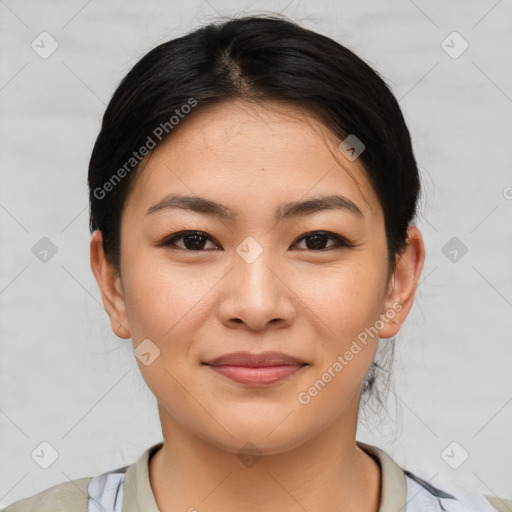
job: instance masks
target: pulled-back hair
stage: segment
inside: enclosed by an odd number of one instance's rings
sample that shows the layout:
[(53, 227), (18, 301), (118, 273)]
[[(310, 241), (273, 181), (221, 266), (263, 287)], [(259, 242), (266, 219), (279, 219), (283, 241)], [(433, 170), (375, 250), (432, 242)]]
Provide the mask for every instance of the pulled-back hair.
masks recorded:
[[(214, 22), (156, 47), (139, 60), (120, 83), (105, 111), (101, 128), (90, 159), (88, 178), (90, 193), (90, 231), (102, 230), (103, 246), (108, 259), (120, 273), (120, 249), (121, 215), (129, 193), (133, 186), (142, 156), (171, 136), (175, 120), (181, 125), (187, 121), (186, 114), (192, 110), (194, 114), (205, 107), (222, 101), (239, 99), (251, 102), (281, 101), (306, 109), (342, 140), (353, 134), (365, 145), (359, 158), (383, 209), (390, 272), (394, 270), (396, 258), (406, 246), (407, 228), (415, 216), (420, 187), (420, 180), (408, 130), (396, 99), (378, 73), (350, 50), (332, 39), (314, 32), (278, 15), (255, 15)], [(363, 385), (363, 394), (373, 389), (379, 365), (375, 361)]]

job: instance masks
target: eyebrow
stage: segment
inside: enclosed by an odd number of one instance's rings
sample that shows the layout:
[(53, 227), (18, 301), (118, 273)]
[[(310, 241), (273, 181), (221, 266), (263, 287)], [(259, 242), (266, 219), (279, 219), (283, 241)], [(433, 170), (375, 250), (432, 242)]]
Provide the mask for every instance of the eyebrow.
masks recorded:
[[(349, 199), (341, 195), (329, 195), (298, 202), (289, 202), (278, 205), (274, 211), (274, 217), (277, 222), (294, 217), (306, 215), (326, 210), (342, 210), (353, 214), (358, 218), (363, 219), (364, 215), (359, 207)], [(225, 220), (234, 221), (237, 217), (237, 212), (224, 205), (202, 197), (196, 196), (181, 195), (169, 194), (148, 209), (145, 215), (150, 215), (163, 210), (172, 209), (182, 209), (191, 211)]]

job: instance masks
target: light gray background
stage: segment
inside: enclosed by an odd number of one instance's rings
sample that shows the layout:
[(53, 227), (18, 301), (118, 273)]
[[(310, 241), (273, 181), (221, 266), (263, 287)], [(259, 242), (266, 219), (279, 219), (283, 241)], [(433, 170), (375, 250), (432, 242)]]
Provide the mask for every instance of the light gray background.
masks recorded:
[[(89, 263), (87, 165), (104, 108), (119, 81), (137, 60), (157, 44), (180, 35), (218, 16), (246, 12), (277, 11), (350, 47), (383, 75), (398, 98), (411, 132), (424, 186), (419, 222), (426, 244), (426, 261), (414, 308), (397, 338), (398, 353), (394, 370), (395, 394), (381, 422), (369, 419), (359, 432), (359, 439), (382, 447), (404, 467), (437, 484), (443, 478), (456, 479), (487, 494), (512, 498), (512, 388), (511, 384), (512, 326), (512, 183), (510, 142), (512, 137), (511, 1), (393, 1), (277, 0), (256, 2), (216, 0), (200, 1), (29, 1), (0, 0), (1, 57), (0, 76), (1, 137), (0, 246), (0, 308), (1, 320), (0, 387), (0, 507), (61, 482), (95, 474), (133, 462), (150, 445), (162, 439), (154, 398), (142, 380), (128, 341), (112, 334)], [(44, 440), (58, 451), (59, 458), (45, 471), (29, 455)], [(49, 32), (60, 46), (48, 59), (41, 58), (30, 46), (43, 30)], [(440, 455), (455, 440), (470, 456), (458, 469), (452, 469)], [(455, 60), (440, 45), (455, 30), (469, 43), (469, 48)], [(31, 251), (40, 238), (47, 237), (57, 246), (58, 253), (44, 264)], [(455, 236), (469, 249), (456, 263), (443, 254), (444, 245)], [(462, 448), (456, 447), (451, 459), (460, 458)]]

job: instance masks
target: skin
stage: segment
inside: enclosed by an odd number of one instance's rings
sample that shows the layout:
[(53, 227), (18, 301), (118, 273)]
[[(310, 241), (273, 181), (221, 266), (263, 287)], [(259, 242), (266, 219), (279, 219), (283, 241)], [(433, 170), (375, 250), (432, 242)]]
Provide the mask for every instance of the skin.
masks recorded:
[[(389, 280), (383, 210), (359, 160), (349, 161), (337, 148), (340, 141), (311, 115), (295, 107), (279, 103), (253, 105), (233, 100), (190, 114), (163, 144), (142, 162), (137, 181), (123, 209), (121, 229), (121, 274), (116, 273), (103, 251), (99, 230), (91, 238), (91, 264), (115, 335), (132, 340), (134, 348), (148, 338), (161, 352), (148, 366), (137, 359), (142, 376), (158, 401), (164, 445), (149, 462), (150, 483), (160, 510), (258, 511), (270, 508), (283, 511), (336, 510), (374, 512), (379, 508), (381, 477), (379, 465), (355, 444), (360, 387), (375, 355), (379, 336), (370, 337), (362, 350), (306, 405), (297, 401), (298, 393), (309, 389), (365, 329), (375, 324), (381, 314), (394, 310), (393, 318), (383, 324), (378, 335), (384, 339), (396, 336), (412, 305), (425, 254), (421, 233), (414, 225), (408, 228), (408, 244)], [(200, 363), (233, 351), (263, 352), (268, 350), (284, 352), (309, 364), (284, 381), (262, 388), (241, 386)], [(348, 197), (363, 211), (363, 219), (345, 210), (327, 210), (275, 222), (272, 210), (283, 202), (298, 201), (335, 193)], [(169, 193), (195, 195), (219, 202), (238, 212), (237, 220), (223, 220), (181, 209), (167, 209), (145, 216), (148, 209)], [(175, 248), (157, 245), (180, 230), (204, 231), (203, 250), (185, 249), (185, 239), (174, 240)], [(335, 248), (337, 239), (325, 238), (322, 251), (303, 235), (326, 230), (348, 240), (356, 246)], [(264, 250), (251, 264), (238, 255), (235, 249), (250, 235)], [(249, 467), (236, 456), (251, 450), (241, 448), (250, 442), (262, 457)]]

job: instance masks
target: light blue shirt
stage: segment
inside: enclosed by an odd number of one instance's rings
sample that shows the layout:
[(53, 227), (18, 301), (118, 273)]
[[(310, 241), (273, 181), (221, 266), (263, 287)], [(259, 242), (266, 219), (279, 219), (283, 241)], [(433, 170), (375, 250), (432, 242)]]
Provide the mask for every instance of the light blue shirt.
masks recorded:
[[(358, 442), (358, 446), (363, 449), (377, 460), (381, 469), (381, 505), (378, 512), (496, 512), (495, 508), (487, 501), (484, 496), (463, 486), (455, 481), (451, 481), (439, 484), (440, 488), (435, 487), (409, 471), (403, 470), (383, 451), (376, 447)], [(90, 482), (88, 488), (89, 495), (88, 506), (88, 512), (123, 512), (122, 507), (126, 472), (130, 465), (93, 477)], [(149, 454), (153, 453), (161, 445), (155, 445), (144, 453), (134, 466), (138, 467), (137, 486), (144, 488), (146, 502), (141, 505), (145, 510), (152, 512), (157, 509), (153, 494), (150, 487), (147, 467)], [(405, 507), (401, 504), (405, 502)]]

